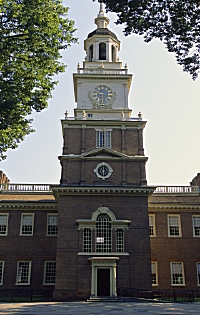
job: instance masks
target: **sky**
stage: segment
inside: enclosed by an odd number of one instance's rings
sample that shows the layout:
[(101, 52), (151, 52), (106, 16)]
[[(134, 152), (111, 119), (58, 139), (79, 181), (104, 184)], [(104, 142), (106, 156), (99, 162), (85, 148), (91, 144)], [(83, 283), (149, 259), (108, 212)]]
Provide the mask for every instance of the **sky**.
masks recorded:
[[(147, 123), (144, 132), (144, 141), (145, 155), (149, 158), (146, 167), (148, 185), (154, 185), (163, 186), (188, 185), (192, 179), (200, 170), (200, 147), (199, 143), (200, 133), (200, 79), (193, 81), (188, 73), (183, 72), (182, 67), (177, 65), (174, 54), (168, 52), (163, 43), (158, 40), (154, 40), (148, 44), (144, 42), (142, 36), (134, 35), (125, 37), (123, 33), (123, 27), (115, 24), (116, 14), (107, 13), (110, 20), (109, 29), (115, 33), (121, 42), (121, 48), (119, 55), (123, 65), (128, 64), (129, 73), (133, 74), (133, 80), (129, 95), (129, 106), (132, 110), (132, 116), (136, 118), (140, 110)], [(99, 11), (99, 3), (91, 0), (63, 0), (63, 4), (69, 8), (69, 18), (75, 21), (76, 31), (75, 35), (79, 40), (79, 44), (74, 44), (68, 49), (62, 53), (62, 61), (67, 64), (66, 71), (55, 78), (60, 81), (53, 93), (53, 97), (49, 101), (49, 107), (39, 113), (33, 113), (33, 127), (36, 131), (32, 134), (27, 136), (17, 149), (8, 151), (6, 160), (0, 163), (0, 168), (8, 177), (12, 183), (41, 183), (58, 184), (60, 180), (61, 170), (58, 158), (62, 153), (63, 146), (61, 125), (60, 119), (64, 119), (64, 113), (68, 110), (69, 116), (73, 116), (73, 110), (76, 106), (74, 98), (72, 74), (77, 72), (77, 63), (82, 63), (86, 55), (83, 47), (83, 43), (89, 33), (97, 28), (93, 21)]]

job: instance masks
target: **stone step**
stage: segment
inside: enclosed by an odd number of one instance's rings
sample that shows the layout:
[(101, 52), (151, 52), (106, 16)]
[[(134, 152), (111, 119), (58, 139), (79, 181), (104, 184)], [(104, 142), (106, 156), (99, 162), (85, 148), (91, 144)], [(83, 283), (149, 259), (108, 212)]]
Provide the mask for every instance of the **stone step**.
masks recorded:
[(121, 302), (121, 300), (117, 297), (89, 297), (91, 298), (87, 299), (87, 302)]

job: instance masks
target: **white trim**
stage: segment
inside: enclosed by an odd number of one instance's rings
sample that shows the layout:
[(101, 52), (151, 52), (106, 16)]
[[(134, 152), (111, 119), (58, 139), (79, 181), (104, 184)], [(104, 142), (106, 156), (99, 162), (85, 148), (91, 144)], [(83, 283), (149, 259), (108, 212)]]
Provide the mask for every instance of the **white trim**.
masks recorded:
[(90, 220), (95, 221), (97, 220), (98, 215), (103, 214), (103, 213), (108, 215), (111, 219), (111, 221), (116, 221), (116, 218), (113, 212), (111, 211), (110, 210), (108, 207), (99, 207), (92, 215), (92, 219)]
[[(34, 213), (22, 213), (21, 216), (20, 232), (20, 236), (33, 236), (34, 226)], [(32, 218), (32, 230), (31, 234), (28, 234), (22, 233), (22, 229), (23, 225), (22, 226), (23, 221), (23, 217), (25, 216), (31, 216)]]
[(0, 285), (3, 285), (3, 282), (4, 270), (5, 261), (0, 261), (1, 264), (2, 262), (2, 277), (0, 279)]
[[(177, 261), (179, 262), (175, 261), (174, 262), (170, 262), (171, 279), (171, 286), (185, 286), (185, 280), (184, 267), (183, 262)], [(181, 264), (182, 278), (183, 283), (181, 284), (173, 284), (173, 277), (172, 268), (173, 264)]]
[(119, 259), (119, 257), (104, 257), (100, 256), (102, 257), (96, 257), (88, 258), (88, 259), (91, 263), (92, 270), (91, 287), (91, 297), (97, 297), (97, 270), (100, 269), (110, 269), (110, 295), (111, 297), (115, 297), (117, 296), (116, 279), (116, 270), (117, 262)]
[(156, 282), (156, 284), (153, 284), (152, 282), (152, 286), (158, 286), (158, 266), (157, 261), (151, 261), (151, 271), (153, 275), (152, 268), (152, 264), (154, 264), (155, 268)]
[(5, 234), (1, 234), (0, 232), (0, 237), (3, 236), (7, 236), (8, 234), (8, 223), (9, 213), (0, 213), (0, 216), (6, 216), (7, 217), (6, 222), (7, 220), (6, 225), (6, 233)]
[[(101, 162), (103, 163), (99, 163), (94, 170), (95, 173), (97, 177), (103, 180), (104, 180), (108, 178), (112, 175), (113, 171), (113, 170), (109, 164), (105, 162)], [(108, 173), (104, 175), (105, 174), (101, 174), (100, 175), (99, 170), (102, 167), (104, 167), (108, 169)]]
[[(153, 225), (152, 224), (153, 228), (153, 235), (150, 234), (150, 237), (156, 237), (156, 227), (155, 214), (149, 214), (149, 218), (152, 217)], [(150, 221), (149, 223), (149, 230), (150, 228)]]
[[(200, 237), (200, 233), (199, 235), (195, 235), (195, 231), (194, 220), (195, 217), (198, 217), (200, 221), (200, 215), (192, 215), (192, 219), (193, 229), (193, 237), (198, 237), (196, 238)], [(200, 229), (200, 224), (199, 227)]]
[(199, 279), (198, 274), (200, 276), (200, 270), (198, 273), (198, 264), (200, 267), (200, 262), (196, 262), (196, 266), (197, 276), (197, 285), (200, 286), (200, 278)]
[[(180, 214), (169, 214), (167, 215), (168, 219), (167, 221), (168, 227), (168, 237), (174, 237), (172, 238), (177, 237), (182, 237), (181, 221)], [(169, 218), (172, 217), (177, 217), (178, 221), (178, 223), (179, 235), (171, 235), (170, 232)]]
[[(17, 272), (16, 281), (16, 285), (30, 285), (31, 270), (32, 262), (33, 261), (18, 261), (17, 264)], [(19, 264), (22, 263), (29, 263), (28, 276), (28, 281), (29, 282), (25, 283), (18, 282), (19, 270)]]
[[(49, 216), (57, 216), (57, 222), (58, 220), (58, 213), (48, 213), (47, 216), (47, 223), (46, 236), (48, 236), (52, 237), (53, 235), (53, 237), (57, 236), (57, 232), (56, 234), (50, 234), (48, 233), (48, 229), (49, 223), (48, 225), (49, 220)], [(57, 226), (58, 228), (58, 223)]]
[(107, 256), (111, 257), (115, 257), (116, 255), (119, 256), (129, 256), (129, 253), (127, 252), (117, 252), (105, 253), (91, 252), (85, 253), (87, 252), (78, 252), (78, 254), (76, 255), (81, 256), (88, 256), (92, 255), (99, 256), (101, 257), (102, 255), (106, 257)]

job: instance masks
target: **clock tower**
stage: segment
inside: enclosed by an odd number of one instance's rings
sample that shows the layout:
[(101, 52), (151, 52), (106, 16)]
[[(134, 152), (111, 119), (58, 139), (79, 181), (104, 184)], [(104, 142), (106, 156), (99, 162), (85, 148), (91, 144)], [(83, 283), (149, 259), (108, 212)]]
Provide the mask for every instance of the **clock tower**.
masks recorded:
[(148, 197), (155, 189), (146, 185), (145, 165), (148, 158), (144, 155), (143, 142), (143, 132), (146, 122), (142, 120), (141, 113), (135, 118), (131, 116), (131, 110), (128, 106), (128, 96), (132, 79), (132, 75), (128, 73), (127, 66), (123, 67), (117, 55), (121, 45), (115, 34), (108, 29), (109, 20), (105, 13), (103, 3), (100, 3), (100, 10), (95, 22), (97, 28), (89, 34), (84, 43), (86, 57), (82, 66), (78, 64), (77, 73), (73, 74), (75, 100), (78, 104), (74, 111), (74, 118), (65, 117), (62, 121), (63, 137), (63, 154), (59, 157), (62, 169), (60, 185), (52, 186), (58, 205), (58, 229), (56, 275), (56, 283), (53, 297), (57, 300), (74, 300), (104, 298), (117, 299), (120, 294), (122, 288), (151, 289), (151, 269), (150, 246), (148, 212)]

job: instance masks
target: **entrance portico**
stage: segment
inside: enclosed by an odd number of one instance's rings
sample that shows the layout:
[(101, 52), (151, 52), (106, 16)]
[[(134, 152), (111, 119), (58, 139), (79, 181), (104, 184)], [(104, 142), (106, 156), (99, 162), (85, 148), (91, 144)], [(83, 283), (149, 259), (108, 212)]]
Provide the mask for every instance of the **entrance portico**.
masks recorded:
[(117, 297), (116, 278), (116, 270), (117, 262), (119, 259), (119, 257), (93, 257), (88, 259), (91, 263), (92, 268), (91, 287), (91, 297), (104, 296)]

